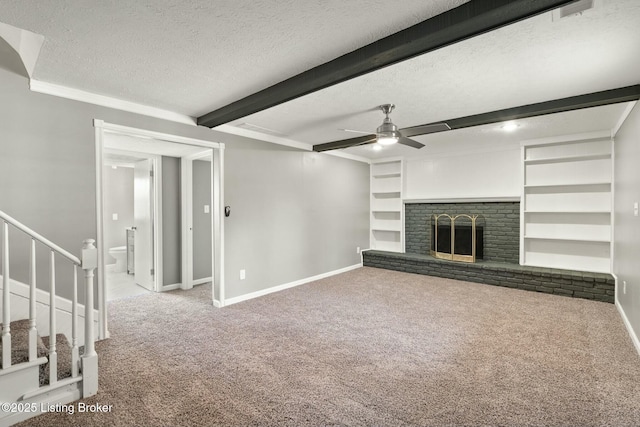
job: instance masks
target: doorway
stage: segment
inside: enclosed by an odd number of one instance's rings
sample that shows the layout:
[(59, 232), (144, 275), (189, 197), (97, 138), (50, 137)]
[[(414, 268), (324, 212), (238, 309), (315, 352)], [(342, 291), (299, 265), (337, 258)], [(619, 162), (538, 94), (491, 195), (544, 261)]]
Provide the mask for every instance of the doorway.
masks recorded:
[(157, 177), (161, 176), (161, 157), (153, 154), (116, 149), (111, 147), (116, 145), (108, 136), (105, 142), (103, 172), (103, 210), (104, 226), (103, 251), (105, 267), (105, 292), (107, 301), (158, 291), (158, 278), (155, 273), (161, 252), (159, 229), (162, 220), (160, 207), (161, 201), (161, 182)]
[[(212, 304), (222, 307), (223, 303), (213, 295), (224, 295), (223, 250), (224, 229), (221, 219), (221, 210), (223, 195), (223, 170), (224, 144), (182, 137), (106, 123), (94, 119), (96, 134), (96, 165), (102, 165), (105, 159), (114, 151), (121, 155), (132, 155), (138, 159), (132, 162), (134, 175), (140, 181), (134, 186), (142, 197), (136, 196), (136, 203), (141, 205), (140, 211), (145, 213), (136, 216), (144, 225), (142, 231), (138, 222), (130, 228), (137, 237), (133, 252), (134, 272), (139, 271), (143, 273), (135, 282), (146, 291), (161, 292), (179, 288), (188, 289), (186, 283), (189, 276), (189, 286), (207, 281), (212, 282)], [(182, 160), (186, 158), (206, 163), (209, 170), (207, 192), (210, 196), (204, 201), (200, 200), (200, 210), (207, 215), (210, 251), (198, 251), (200, 259), (204, 253), (204, 263), (209, 265), (208, 275), (193, 280), (193, 263), (190, 272), (185, 271), (184, 259), (193, 255), (193, 245), (181, 244), (181, 237), (190, 234), (183, 228), (187, 225), (180, 220), (184, 202), (182, 198), (186, 192), (193, 194), (193, 180), (187, 183), (187, 190), (180, 184)], [(106, 260), (109, 249), (105, 245), (105, 223), (113, 218), (104, 209), (104, 169), (98, 166), (96, 184), (98, 215), (98, 227), (97, 231), (99, 246), (98, 292), (101, 338), (108, 337), (107, 317)], [(136, 247), (140, 245), (148, 245), (151, 249), (141, 252), (142, 258), (135, 257)], [(154, 207), (147, 211), (142, 205)], [(144, 257), (144, 252), (154, 254)], [(175, 174), (167, 179), (169, 173)]]

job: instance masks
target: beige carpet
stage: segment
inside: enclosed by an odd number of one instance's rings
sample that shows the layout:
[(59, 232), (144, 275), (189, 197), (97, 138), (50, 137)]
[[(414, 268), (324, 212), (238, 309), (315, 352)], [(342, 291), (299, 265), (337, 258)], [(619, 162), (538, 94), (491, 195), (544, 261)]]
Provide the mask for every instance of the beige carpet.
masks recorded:
[(111, 339), (97, 344), (100, 360), (100, 391), (87, 402), (114, 405), (111, 414), (48, 414), (23, 423), (32, 426), (134, 426), (199, 426), (220, 425), (243, 426), (426, 426), (430, 425), (499, 426), (640, 426), (640, 360), (613, 304), (369, 268), (361, 269), (221, 309), (212, 308), (209, 288), (139, 296), (110, 303)]

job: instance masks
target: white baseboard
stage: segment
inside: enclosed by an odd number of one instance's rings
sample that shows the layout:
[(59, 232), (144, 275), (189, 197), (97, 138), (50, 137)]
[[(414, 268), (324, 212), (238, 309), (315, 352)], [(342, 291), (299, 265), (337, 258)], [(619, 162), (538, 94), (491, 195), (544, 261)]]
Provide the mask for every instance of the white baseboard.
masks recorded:
[[(29, 285), (28, 285), (10, 278), (11, 310), (11, 320), (29, 319)], [(56, 295), (57, 329), (56, 333), (63, 333), (71, 344), (72, 341), (72, 301)], [(50, 293), (40, 289), (36, 289), (36, 325), (40, 336), (49, 336), (49, 303)], [(84, 345), (84, 304), (78, 304), (78, 345)], [(98, 338), (99, 328), (99, 311), (94, 309), (94, 336)], [(2, 287), (2, 276), (0, 276), (0, 290)]]
[[(224, 306), (230, 305), (262, 296), (294, 287), (325, 278), (350, 271), (362, 267), (362, 262), (351, 266), (310, 277), (302, 279), (292, 282), (276, 286), (258, 291), (227, 299), (224, 300)], [(214, 301), (214, 305), (219, 304), (221, 303), (218, 301)]]
[(212, 282), (212, 277), (205, 277), (207, 278), (196, 279), (198, 280), (193, 280), (193, 285), (195, 286), (210, 282)]
[(625, 312), (618, 300), (616, 298), (615, 305), (622, 318), (626, 328), (637, 351), (640, 356), (640, 341), (633, 328), (627, 317)]
[(218, 308), (222, 308), (222, 305), (219, 300), (214, 299), (213, 302), (214, 307)]
[(162, 288), (162, 292), (174, 290), (179, 289), (181, 289), (182, 285), (182, 283), (175, 283), (177, 284), (163, 285)]

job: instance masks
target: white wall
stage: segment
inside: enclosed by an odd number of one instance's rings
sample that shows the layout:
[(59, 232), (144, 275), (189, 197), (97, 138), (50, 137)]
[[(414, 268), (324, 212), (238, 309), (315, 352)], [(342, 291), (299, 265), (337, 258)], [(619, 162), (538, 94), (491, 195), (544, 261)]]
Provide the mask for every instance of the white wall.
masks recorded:
[[(640, 352), (639, 338), (640, 330), (640, 216), (634, 216), (634, 203), (640, 202), (640, 107), (637, 103), (615, 137), (614, 148), (614, 253), (613, 271), (617, 278), (617, 300), (635, 339), (636, 346)], [(626, 281), (626, 293), (623, 287)]]
[(422, 158), (408, 158), (405, 163), (405, 184), (404, 195), (405, 199), (433, 199), (503, 197), (520, 197), (522, 176), (521, 175), (520, 147), (516, 145), (513, 149), (478, 153), (458, 153), (446, 155), (440, 154)]

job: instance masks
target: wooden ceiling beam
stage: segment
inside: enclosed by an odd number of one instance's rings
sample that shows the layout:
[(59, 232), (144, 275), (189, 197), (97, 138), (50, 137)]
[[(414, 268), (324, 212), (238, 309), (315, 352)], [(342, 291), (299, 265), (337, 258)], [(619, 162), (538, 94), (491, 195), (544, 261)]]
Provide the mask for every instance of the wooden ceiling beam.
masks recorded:
[(212, 128), (235, 120), (328, 87), (467, 39), (531, 17), (570, 3), (577, 0), (473, 0), (458, 7), (438, 15), (318, 66), (197, 118), (197, 124)]
[[(479, 114), (452, 119), (400, 129), (401, 134), (406, 137), (410, 137), (445, 131), (527, 118), (588, 108), (603, 106), (618, 103), (636, 101), (640, 99), (640, 85), (635, 85), (586, 94), (537, 103), (520, 106)], [(375, 141), (375, 135), (369, 135), (365, 137), (353, 138), (314, 145), (313, 150), (318, 152), (371, 143)], [(363, 142), (366, 138), (371, 139)]]

